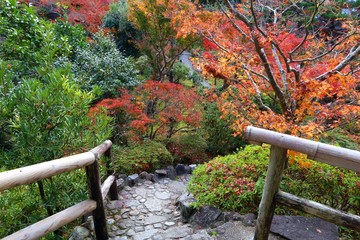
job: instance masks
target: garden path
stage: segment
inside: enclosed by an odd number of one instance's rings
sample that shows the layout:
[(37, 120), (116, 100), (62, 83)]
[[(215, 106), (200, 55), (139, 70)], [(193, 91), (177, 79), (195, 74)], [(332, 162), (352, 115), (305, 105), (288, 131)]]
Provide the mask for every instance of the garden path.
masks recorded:
[[(188, 240), (236, 240), (249, 240), (253, 238), (254, 227), (246, 226), (240, 222), (228, 222), (220, 224), (217, 228), (209, 229), (202, 229), (188, 223), (183, 223), (177, 205), (177, 198), (186, 191), (186, 185), (190, 175), (179, 176), (177, 180), (171, 180), (167, 178), (162, 179), (157, 184), (149, 181), (138, 183), (133, 187), (125, 186), (119, 193), (119, 200), (113, 201), (107, 203), (107, 220), (109, 231), (110, 239), (115, 240), (146, 240), (144, 239), (159, 240), (177, 239)], [(281, 239), (271, 235), (271, 239)]]

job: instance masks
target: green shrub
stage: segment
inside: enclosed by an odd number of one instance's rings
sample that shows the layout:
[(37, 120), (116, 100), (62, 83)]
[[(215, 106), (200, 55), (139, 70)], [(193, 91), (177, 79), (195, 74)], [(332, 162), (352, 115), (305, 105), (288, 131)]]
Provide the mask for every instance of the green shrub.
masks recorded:
[(268, 150), (257, 146), (247, 146), (244, 150), (234, 154), (216, 158), (209, 162), (198, 166), (193, 173), (193, 177), (189, 183), (189, 191), (192, 192), (197, 200), (197, 206), (209, 204), (224, 210), (234, 211), (238, 211), (242, 213), (248, 213), (256, 210), (261, 197), (261, 193), (265, 171), (266, 171)]
[(124, 173), (129, 174), (134, 173), (138, 173), (142, 171), (147, 171), (151, 172), (164, 166), (172, 165), (173, 161), (173, 158), (165, 146), (158, 142), (147, 140), (140, 144), (132, 144), (128, 147), (113, 146), (113, 152), (114, 168), (117, 173)]
[[(244, 149), (234, 154), (216, 158), (209, 162), (199, 166), (193, 173), (193, 177), (189, 184), (189, 190), (193, 193), (197, 200), (197, 206), (210, 204), (225, 210), (238, 211), (242, 213), (253, 212), (257, 210), (260, 201), (269, 158), (269, 147), (247, 146)], [(356, 173), (346, 170), (333, 167), (329, 165), (308, 160), (302, 157), (294, 156), (289, 163), (289, 168), (285, 170), (281, 186), (281, 190), (328, 205), (335, 208), (360, 215), (360, 180)]]
[(170, 139), (166, 139), (166, 144), (167, 148), (174, 157), (175, 163), (185, 163), (189, 164), (194, 163), (202, 163), (209, 159), (206, 153), (206, 147), (207, 149), (206, 141), (200, 134), (192, 133), (178, 136)]
[(239, 148), (244, 146), (245, 143), (241, 136), (233, 136), (234, 131), (230, 128), (231, 122), (230, 115), (224, 119), (222, 117), (222, 113), (218, 107), (216, 102), (206, 104), (206, 105), (202, 120), (202, 129), (206, 132), (207, 149), (210, 154), (214, 156), (220, 155), (224, 155), (229, 154), (235, 151)]
[[(348, 130), (340, 128), (333, 129), (325, 134), (327, 135), (323, 137), (319, 140), (322, 142), (328, 143), (334, 145), (341, 146), (339, 147), (347, 148), (360, 151), (360, 145), (352, 139), (349, 137), (350, 131), (356, 131), (356, 127), (354, 127)], [(352, 133), (357, 135), (360, 134), (356, 132)]]
[[(77, 48), (75, 54), (74, 61), (72, 61), (72, 70), (78, 78), (78, 81), (83, 88), (87, 90), (93, 90), (95, 86), (100, 88), (101, 94), (101, 98), (111, 97), (119, 95), (119, 88), (124, 87), (132, 87), (138, 84), (137, 73), (135, 66), (130, 58), (124, 56), (117, 48), (113, 40), (108, 37), (103, 36), (101, 32), (94, 35), (92, 41), (83, 48)], [(58, 59), (56, 64), (61, 66), (69, 62), (68, 58)]]
[[(38, 221), (47, 217), (47, 212), (40, 196), (38, 188), (36, 184), (29, 185), (25, 185), (4, 191), (0, 193), (0, 209), (1, 213), (0, 224), (0, 239), (30, 225)], [(43, 180), (45, 188), (45, 194), (49, 197), (45, 205), (50, 206), (57, 212), (82, 201), (88, 199), (87, 192), (87, 188), (85, 174), (85, 170), (78, 170), (68, 173), (59, 175), (50, 179)], [(54, 234), (49, 234), (44, 238), (49, 239), (55, 239)], [(65, 226), (63, 231), (66, 231), (69, 226)], [(69, 225), (78, 224), (80, 223), (78, 222)], [(53, 205), (56, 201), (56, 206)]]

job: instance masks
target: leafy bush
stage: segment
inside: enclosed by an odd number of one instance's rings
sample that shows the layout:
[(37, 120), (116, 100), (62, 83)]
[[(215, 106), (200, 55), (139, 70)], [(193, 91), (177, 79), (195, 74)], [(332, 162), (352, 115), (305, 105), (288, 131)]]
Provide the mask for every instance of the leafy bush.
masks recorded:
[(110, 136), (111, 131), (110, 127), (111, 119), (104, 114), (98, 114), (92, 118), (88, 114), (90, 104), (94, 98), (94, 94), (80, 90), (79, 87), (70, 80), (71, 76), (65, 74), (64, 70), (55, 70), (45, 76), (46, 84), (36, 79), (29, 80), (15, 87), (10, 92), (4, 93), (0, 98), (1, 102), (0, 105), (5, 113), (4, 118), (0, 117), (0, 122), (4, 122), (4, 126), (8, 131), (10, 136), (9, 141), (11, 148), (9, 151), (9, 155), (13, 156), (13, 165), (9, 162), (3, 162), (0, 158), (0, 163), (4, 165), (12, 168), (36, 163), (57, 158), (78, 150), (84, 147), (92, 147)]
[(153, 171), (162, 167), (163, 166), (171, 165), (173, 162), (173, 158), (165, 146), (158, 142), (148, 140), (140, 144), (133, 144), (128, 147), (113, 146), (113, 154), (114, 168), (117, 173), (119, 172), (129, 174), (134, 173), (138, 173), (142, 171)]
[(234, 131), (231, 128), (231, 120), (229, 115), (226, 119), (222, 119), (222, 114), (217, 105), (217, 103), (213, 102), (207, 104), (202, 118), (202, 127), (206, 134), (207, 145), (207, 149), (213, 156), (220, 155), (224, 155), (229, 154), (235, 151), (239, 148), (244, 146), (245, 143), (241, 136), (233, 136)]
[[(45, 206), (49, 206), (57, 212), (69, 207), (86, 199), (88, 199), (87, 194), (87, 188), (85, 174), (85, 170), (78, 170), (72, 172), (60, 175), (43, 181), (45, 188), (45, 194), (48, 196), (52, 196), (52, 198), (48, 198), (46, 204), (42, 203), (37, 185), (36, 184), (20, 186), (12, 189), (6, 190), (0, 194), (0, 210), (2, 214), (0, 221), (0, 239), (10, 234), (28, 226), (39, 220), (47, 217), (47, 212)], [(48, 234), (45, 239), (54, 239), (53, 234)], [(55, 202), (57, 206), (53, 206)]]
[(174, 157), (176, 163), (182, 163), (202, 163), (209, 159), (206, 153), (206, 141), (200, 134), (192, 133), (190, 134), (186, 134), (175, 137), (170, 139), (166, 139), (165, 141), (167, 148)]
[(173, 82), (178, 83), (181, 81), (184, 81), (190, 78), (191, 75), (190, 70), (186, 65), (179, 61), (176, 61), (172, 67), (173, 79), (174, 77)]
[(140, 37), (140, 32), (134, 28), (128, 19), (128, 11), (129, 7), (126, 0), (120, 0), (111, 4), (110, 5), (110, 9), (104, 17), (103, 20), (103, 26), (112, 30), (113, 35), (114, 33), (115, 41), (117, 46), (120, 51), (124, 52), (125, 55), (129, 56), (133, 56), (135, 57), (139, 55), (139, 51), (135, 47), (133, 43), (136, 38)]
[[(193, 177), (189, 184), (189, 190), (193, 193), (197, 200), (197, 206), (208, 204), (213, 205), (225, 210), (238, 211), (242, 213), (255, 212), (257, 210), (261, 197), (269, 156), (269, 147), (247, 146), (244, 149), (234, 154), (216, 158), (209, 162), (199, 166), (193, 173)], [(289, 167), (284, 173), (283, 179), (281, 183), (281, 189), (287, 192), (325, 204), (335, 208), (356, 214), (360, 214), (360, 198), (359, 194), (360, 186), (360, 180), (356, 173), (346, 170), (333, 167), (329, 165), (308, 160), (300, 155), (295, 155), (289, 162)]]
[(72, 65), (73, 72), (77, 75), (81, 82), (81, 85), (87, 90), (93, 90), (95, 86), (100, 87), (102, 98), (115, 96), (119, 94), (119, 88), (124, 87), (132, 87), (138, 84), (137, 75), (137, 71), (130, 58), (124, 56), (116, 47), (114, 42), (110, 38), (103, 36), (101, 31), (93, 36), (93, 40), (84, 48), (78, 48), (75, 54), (75, 59)]
[[(339, 146), (345, 148), (356, 150), (360, 151), (360, 147), (359, 142), (355, 142), (349, 135), (350, 135), (350, 131), (348, 131), (345, 129), (337, 128), (327, 132), (326, 136), (323, 137), (319, 140), (322, 142), (328, 143), (330, 144)], [(354, 130), (357, 128), (353, 128), (350, 130)], [(356, 133), (354, 134), (358, 135), (360, 134)]]
[(209, 162), (198, 166), (193, 173), (193, 177), (189, 183), (189, 191), (192, 192), (197, 200), (197, 206), (208, 204), (212, 205), (224, 210), (237, 211), (244, 213), (255, 211), (261, 198), (261, 194), (267, 165), (268, 149), (255, 146), (247, 146), (245, 149), (234, 154), (216, 158)]

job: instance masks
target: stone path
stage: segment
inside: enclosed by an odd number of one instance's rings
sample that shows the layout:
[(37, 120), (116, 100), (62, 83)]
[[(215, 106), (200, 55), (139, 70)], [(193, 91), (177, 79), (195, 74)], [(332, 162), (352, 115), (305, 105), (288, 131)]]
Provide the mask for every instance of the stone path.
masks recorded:
[[(226, 222), (214, 229), (202, 229), (182, 222), (181, 217), (176, 205), (178, 197), (185, 191), (189, 175), (178, 176), (178, 181), (174, 181), (167, 178), (161, 179), (159, 183), (155, 183), (148, 181), (138, 183), (133, 187), (125, 186), (119, 194), (120, 197), (118, 201), (107, 202), (107, 219), (110, 237), (114, 240), (141, 240), (145, 239), (160, 240), (174, 239), (191, 240), (202, 240), (221, 239), (231, 240), (252, 239), (253, 235), (253, 227), (247, 227), (237, 222)], [(269, 239), (280, 239), (272, 237)]]

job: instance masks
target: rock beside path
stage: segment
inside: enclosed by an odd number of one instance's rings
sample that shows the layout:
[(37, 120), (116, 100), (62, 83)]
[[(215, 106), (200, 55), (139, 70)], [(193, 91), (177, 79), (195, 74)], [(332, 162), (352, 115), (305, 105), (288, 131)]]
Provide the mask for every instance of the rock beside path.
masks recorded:
[(339, 238), (338, 231), (338, 227), (334, 224), (325, 221), (318, 218), (313, 218), (298, 216), (274, 216), (271, 227), (271, 232), (275, 233), (290, 239), (295, 240), (336, 240)]

